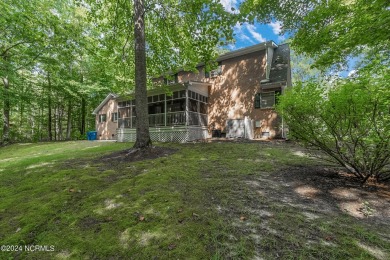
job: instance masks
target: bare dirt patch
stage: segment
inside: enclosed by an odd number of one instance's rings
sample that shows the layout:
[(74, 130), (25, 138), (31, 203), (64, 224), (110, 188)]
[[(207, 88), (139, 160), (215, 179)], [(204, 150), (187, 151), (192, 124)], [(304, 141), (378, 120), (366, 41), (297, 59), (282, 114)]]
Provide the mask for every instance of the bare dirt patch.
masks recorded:
[(103, 162), (106, 164), (114, 164), (126, 162), (134, 162), (138, 161), (154, 159), (162, 157), (166, 157), (179, 151), (176, 149), (164, 147), (151, 147), (144, 149), (136, 149), (132, 148), (112, 153), (101, 157), (96, 160), (98, 162)]
[(360, 219), (370, 218), (383, 223), (390, 223), (390, 197), (389, 195), (390, 187), (389, 183), (383, 183), (369, 182), (362, 187), (360, 181), (352, 175), (339, 170), (334, 169), (330, 170), (322, 166), (313, 167), (303, 166), (298, 167), (288, 167), (283, 171), (271, 176), (270, 179), (276, 181), (285, 186), (282, 193), (287, 197), (294, 198), (294, 201), (306, 206), (312, 207), (320, 211), (337, 212), (341, 211)]

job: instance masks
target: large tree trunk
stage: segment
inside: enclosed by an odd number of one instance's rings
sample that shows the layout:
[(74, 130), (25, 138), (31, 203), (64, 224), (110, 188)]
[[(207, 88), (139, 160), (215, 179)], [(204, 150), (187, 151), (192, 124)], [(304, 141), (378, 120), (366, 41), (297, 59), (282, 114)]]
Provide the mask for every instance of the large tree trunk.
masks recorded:
[(52, 141), (53, 138), (52, 133), (52, 112), (51, 108), (52, 104), (51, 95), (51, 87), (50, 74), (48, 74), (48, 136), (50, 141)]
[(45, 96), (44, 89), (42, 89), (41, 98), (39, 107), (39, 111), (38, 120), (39, 120), (38, 127), (38, 138), (41, 142), (43, 137), (44, 119), (44, 103)]
[(82, 97), (81, 104), (81, 119), (80, 134), (83, 135), (85, 134), (86, 112), (86, 101), (84, 97)]
[(53, 126), (54, 132), (54, 140), (57, 141), (57, 137), (58, 129), (57, 120), (58, 108), (56, 107), (54, 107), (54, 122), (53, 120), (54, 128)]
[(151, 143), (149, 131), (149, 125), (148, 112), (147, 97), (146, 74), (146, 59), (145, 36), (145, 32), (144, 13), (145, 11), (144, 0), (134, 0), (134, 22), (135, 54), (135, 86), (136, 118), (136, 141), (133, 147), (143, 149), (151, 146)]
[(4, 98), (3, 111), (3, 127), (2, 142), (0, 142), (4, 145), (8, 144), (10, 140), (9, 139), (9, 135), (10, 127), (9, 123), (10, 119), (10, 109), (9, 90), (9, 82), (7, 77), (6, 77), (2, 79), (4, 88), (4, 92), (3, 94)]
[(72, 123), (71, 119), (72, 107), (72, 101), (70, 98), (68, 102), (67, 115), (67, 125), (66, 140), (70, 140), (71, 136), (71, 130), (72, 124), (70, 123)]
[[(63, 139), (63, 132), (62, 119), (64, 111), (63, 105), (61, 104), (60, 103), (58, 110), (58, 140), (62, 141)], [(61, 101), (63, 100), (59, 101), (62, 103)]]
[[(24, 133), (26, 136), (26, 140), (27, 138), (27, 133), (24, 131), (27, 130), (27, 126), (25, 130), (23, 125), (24, 119), (24, 103), (23, 99), (21, 100), (19, 100), (20, 116), (19, 120), (19, 124), (18, 131), (19, 129), (19, 134), (20, 138)], [(22, 86), (21, 93), (25, 92), (24, 91), (24, 86)]]

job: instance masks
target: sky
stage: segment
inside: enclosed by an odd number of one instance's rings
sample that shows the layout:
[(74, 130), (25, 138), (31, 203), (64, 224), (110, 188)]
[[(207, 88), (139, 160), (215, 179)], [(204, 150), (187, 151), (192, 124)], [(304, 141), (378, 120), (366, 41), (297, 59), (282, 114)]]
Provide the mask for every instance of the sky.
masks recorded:
[[(267, 41), (273, 40), (277, 44), (283, 43), (291, 36), (288, 34), (284, 35), (280, 35), (282, 24), (278, 21), (274, 21), (268, 24), (262, 24), (258, 23), (250, 24), (246, 23), (242, 24), (237, 23), (234, 27), (234, 33), (235, 43), (227, 45), (227, 49), (232, 51), (250, 46)], [(348, 77), (353, 75), (356, 71), (354, 68), (356, 64), (357, 60), (356, 58), (350, 58), (348, 61), (347, 67), (343, 70), (331, 72), (341, 77)], [(242, 0), (219, 0), (227, 12), (234, 12), (238, 12), (239, 5)], [(235, 9), (232, 11), (232, 7)]]
[[(267, 41), (272, 40), (277, 44), (281, 44), (285, 42), (290, 36), (289, 34), (284, 35), (280, 35), (282, 24), (278, 21), (274, 21), (268, 24), (262, 24), (258, 23), (250, 24), (246, 23), (242, 24), (237, 23), (234, 27), (234, 33), (235, 43), (227, 45), (227, 48), (232, 51), (250, 46)], [(353, 75), (356, 71), (354, 68), (356, 64), (357, 60), (356, 58), (350, 58), (348, 61), (347, 68), (345, 70), (330, 72), (342, 77), (348, 77)], [(242, 0), (220, 0), (221, 4), (222, 4), (226, 11), (231, 12), (238, 12), (239, 5)], [(232, 11), (232, 7), (235, 9)]]
[[(257, 23), (251, 24), (246, 23), (242, 24), (237, 23), (234, 27), (235, 43), (227, 46), (229, 50), (234, 50), (254, 45), (263, 42), (267, 41), (272, 40), (277, 44), (283, 43), (289, 36), (284, 35), (280, 35), (281, 28), (282, 24), (278, 21), (274, 21), (269, 24), (261, 24)], [(237, 12), (241, 0), (220, 0), (226, 11), (231, 12)], [(232, 7), (233, 7), (235, 11), (232, 11)]]

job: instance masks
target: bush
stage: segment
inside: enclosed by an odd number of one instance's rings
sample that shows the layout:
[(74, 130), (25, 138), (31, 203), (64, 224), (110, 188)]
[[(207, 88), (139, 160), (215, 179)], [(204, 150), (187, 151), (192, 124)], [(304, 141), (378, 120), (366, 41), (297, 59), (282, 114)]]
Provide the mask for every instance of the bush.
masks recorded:
[(364, 184), (368, 178), (373, 177), (379, 181), (390, 180), (390, 102), (389, 69), (382, 66), (374, 76), (370, 70), (362, 71), (357, 77), (339, 80), (331, 86), (313, 80), (304, 84), (300, 83), (286, 91), (285, 95), (281, 96), (277, 109), (284, 116), (291, 135), (308, 146), (318, 148), (330, 156), (330, 158), (361, 179)]

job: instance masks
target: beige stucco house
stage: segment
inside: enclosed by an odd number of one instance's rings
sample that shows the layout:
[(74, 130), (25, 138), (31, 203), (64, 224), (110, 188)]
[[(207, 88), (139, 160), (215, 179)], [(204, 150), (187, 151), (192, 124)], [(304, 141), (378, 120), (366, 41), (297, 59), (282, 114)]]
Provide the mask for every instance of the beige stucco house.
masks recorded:
[[(274, 108), (278, 95), (282, 94), (285, 88), (291, 86), (290, 51), (288, 44), (278, 45), (271, 41), (263, 43), (224, 54), (217, 58), (218, 68), (210, 72), (205, 71), (204, 65), (199, 65), (196, 72), (180, 71), (173, 75), (172, 80), (156, 79), (156, 83), (161, 83), (169, 86), (168, 94), (166, 88), (158, 88), (148, 91), (149, 121), (150, 131), (152, 140), (161, 141), (173, 141), (182, 142), (224, 135), (228, 138), (285, 138), (285, 129), (282, 118), (276, 113)], [(136, 110), (132, 96), (120, 97), (114, 94), (109, 94), (93, 112), (96, 116), (96, 129), (98, 133), (98, 139), (115, 139), (119, 141), (135, 141)]]

